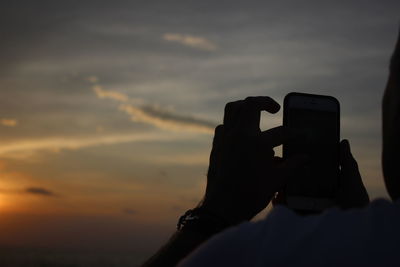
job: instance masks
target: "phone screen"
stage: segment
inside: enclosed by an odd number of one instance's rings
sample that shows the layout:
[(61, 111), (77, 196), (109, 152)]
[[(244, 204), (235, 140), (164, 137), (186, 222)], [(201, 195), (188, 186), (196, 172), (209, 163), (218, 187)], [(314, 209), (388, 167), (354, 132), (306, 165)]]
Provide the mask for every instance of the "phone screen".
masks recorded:
[(292, 139), (285, 144), (285, 156), (289, 157), (295, 154), (304, 154), (308, 155), (309, 159), (308, 163), (296, 173), (296, 177), (293, 177), (288, 184), (286, 191), (288, 195), (297, 195), (313, 197), (329, 197), (333, 196), (337, 187), (338, 180), (339, 166), (338, 162), (339, 156), (339, 112), (298, 108), (289, 108), (287, 115), (287, 125), (296, 133), (297, 137)]

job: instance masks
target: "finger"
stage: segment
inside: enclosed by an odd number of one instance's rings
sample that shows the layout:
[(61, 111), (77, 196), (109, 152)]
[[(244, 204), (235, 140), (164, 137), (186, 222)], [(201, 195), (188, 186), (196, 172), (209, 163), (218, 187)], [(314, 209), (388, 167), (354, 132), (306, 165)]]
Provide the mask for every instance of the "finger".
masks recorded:
[[(341, 175), (339, 175), (339, 185), (342, 191), (346, 191), (354, 192), (351, 194), (355, 194), (360, 193), (357, 195), (363, 196), (367, 196), (368, 199), (368, 194), (363, 184), (360, 172), (358, 169), (358, 165), (356, 161), (351, 153), (349, 141), (345, 139), (340, 142), (340, 159)], [(364, 197), (361, 199), (365, 199)]]
[(341, 173), (339, 177), (338, 203), (342, 208), (346, 208), (361, 207), (369, 203), (369, 197), (367, 192), (364, 186), (358, 167), (358, 165), (351, 152), (350, 145), (347, 139), (340, 142), (340, 157)]
[(362, 188), (366, 193), (362, 180), (361, 175), (359, 171), (358, 165), (351, 152), (349, 143), (346, 139), (341, 141), (340, 146), (340, 158), (341, 174), (339, 177), (339, 183), (343, 190), (350, 188)]
[(345, 139), (340, 142), (340, 159), (339, 157), (340, 164), (342, 171), (347, 172), (345, 173), (350, 173), (359, 175), (358, 165), (351, 152), (350, 145), (348, 140)]
[(224, 125), (219, 125), (215, 128), (213, 142), (213, 147), (215, 147), (219, 146), (224, 138), (224, 135), (225, 129)]
[(261, 111), (266, 111), (271, 113), (275, 113), (279, 111), (280, 105), (276, 101), (269, 97), (263, 96), (256, 97), (248, 97), (244, 100), (243, 105), (240, 111), (237, 127), (242, 131), (251, 132), (255, 133), (260, 131), (259, 127)]
[(260, 139), (261, 137), (261, 142), (263, 145), (271, 147), (275, 147), (281, 145), (288, 137), (288, 133), (285, 127), (281, 126), (277, 126), (279, 127), (272, 128), (268, 130), (261, 132)]
[(214, 136), (212, 149), (210, 154), (208, 176), (212, 175), (216, 172), (215, 167), (216, 167), (220, 152), (220, 147), (224, 137), (224, 127), (223, 125), (219, 125), (215, 128), (215, 132)]
[(232, 129), (236, 123), (237, 123), (238, 119), (239, 110), (242, 108), (244, 100), (240, 100), (238, 101), (226, 103), (224, 113), (224, 118), (223, 123), (225, 127), (225, 129)]
[(280, 109), (280, 105), (274, 100), (270, 97), (266, 96), (250, 96), (245, 99), (245, 103), (248, 103), (255, 107), (258, 111), (264, 110), (271, 113), (277, 113)]

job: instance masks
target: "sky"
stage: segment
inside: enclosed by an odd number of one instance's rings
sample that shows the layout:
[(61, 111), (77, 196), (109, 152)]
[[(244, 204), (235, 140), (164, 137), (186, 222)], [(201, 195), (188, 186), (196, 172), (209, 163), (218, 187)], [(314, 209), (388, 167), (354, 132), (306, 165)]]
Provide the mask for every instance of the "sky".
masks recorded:
[[(140, 259), (149, 255), (174, 229), (178, 216), (198, 203), (204, 191), (208, 161), (214, 127), (221, 123), (225, 104), (248, 96), (269, 95), (282, 104), (285, 94), (295, 91), (335, 96), (341, 102), (341, 137), (349, 139), (371, 198), (388, 197), (382, 179), (380, 160), (381, 146), (380, 104), (387, 76), (388, 64), (399, 27), (400, 1), (189, 1), (39, 1), (5, 1), (0, 8), (0, 144), (0, 218), (0, 246), (125, 249), (137, 254)], [(264, 130), (282, 123), (281, 111), (275, 115), (263, 114), (261, 126)]]

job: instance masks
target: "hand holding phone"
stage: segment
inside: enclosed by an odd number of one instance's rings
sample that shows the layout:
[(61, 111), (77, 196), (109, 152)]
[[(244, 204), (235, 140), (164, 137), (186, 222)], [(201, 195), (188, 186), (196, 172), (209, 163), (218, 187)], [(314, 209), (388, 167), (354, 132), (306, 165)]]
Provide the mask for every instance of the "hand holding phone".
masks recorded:
[(302, 157), (292, 157), (284, 161), (275, 156), (273, 148), (282, 144), (286, 136), (285, 129), (281, 126), (264, 131), (260, 131), (260, 117), (263, 110), (275, 114), (280, 108), (279, 104), (269, 97), (260, 97), (249, 97), (243, 100), (228, 103), (225, 108), (224, 123), (216, 128), (210, 159), (210, 164), (207, 179), (207, 185), (202, 207), (230, 221), (238, 222), (251, 219), (255, 215), (266, 207), (275, 194), (283, 188), (287, 179), (298, 167), (303, 165)]
[(306, 154), (309, 159), (307, 164), (297, 172), (296, 177), (292, 177), (288, 182), (285, 189), (286, 202), (289, 208), (301, 211), (321, 211), (334, 205), (334, 199), (338, 188), (339, 170), (339, 151), (340, 129), (340, 106), (338, 101), (334, 97), (328, 96), (297, 93), (290, 93), (285, 97), (284, 104), (284, 114), (283, 125), (296, 133), (296, 137), (289, 140), (283, 144), (283, 158), (285, 159), (297, 154)]

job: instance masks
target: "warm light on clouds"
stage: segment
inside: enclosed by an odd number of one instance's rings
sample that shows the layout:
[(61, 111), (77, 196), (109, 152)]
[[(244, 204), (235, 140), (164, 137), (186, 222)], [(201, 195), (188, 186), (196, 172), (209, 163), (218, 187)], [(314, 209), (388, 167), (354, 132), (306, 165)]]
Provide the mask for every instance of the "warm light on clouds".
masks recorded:
[(49, 197), (53, 197), (57, 196), (57, 194), (50, 190), (42, 187), (27, 187), (24, 192), (30, 194), (41, 196)]
[(5, 204), (4, 197), (2, 193), (0, 191), (0, 212), (1, 210)]
[(156, 163), (165, 164), (170, 164), (189, 165), (187, 166), (193, 165), (197, 165), (208, 166), (209, 154), (210, 151), (203, 151), (203, 152), (188, 154), (179, 154), (167, 156), (163, 155), (153, 155), (150, 160)]
[(128, 97), (125, 95), (121, 93), (115, 91), (105, 90), (102, 89), (101, 86), (93, 86), (92, 90), (96, 93), (97, 97), (104, 99), (112, 99), (117, 101), (124, 102), (128, 101)]
[(145, 108), (138, 108), (132, 105), (120, 105), (119, 109), (125, 112), (131, 116), (131, 120), (137, 122), (142, 122), (150, 124), (162, 129), (165, 129), (175, 131), (185, 130), (208, 134), (213, 133), (213, 129), (212, 124), (206, 121), (199, 120), (191, 117), (186, 117), (167, 112), (167, 111), (149, 106)]
[(18, 123), (19, 122), (15, 119), (3, 118), (5, 119), (0, 119), (0, 124), (4, 126), (11, 127), (13, 127), (17, 125)]
[(100, 86), (94, 86), (93, 89), (97, 96), (98, 97), (104, 99), (112, 99), (124, 103), (119, 106), (119, 109), (130, 115), (131, 120), (135, 122), (140, 122), (150, 124), (158, 128), (175, 131), (185, 130), (189, 131), (209, 134), (212, 133), (216, 123), (193, 117), (179, 114), (155, 105), (143, 104), (140, 107), (132, 104), (125, 104), (125, 102), (139, 102), (135, 99), (131, 99), (124, 94), (115, 91), (102, 89)]
[(85, 79), (89, 82), (92, 83), (97, 83), (99, 79), (97, 78), (99, 77), (93, 76), (89, 76)]
[(163, 35), (163, 39), (167, 41), (179, 43), (183, 45), (195, 48), (202, 50), (211, 51), (213, 51), (217, 49), (217, 45), (205, 38), (196, 36), (188, 35), (173, 33), (167, 33)]
[[(388, 63), (398, 31), (400, 1), (364, 1), (362, 6), (356, 1), (297, 1), (262, 1), (250, 5), (244, 1), (232, 1), (227, 5), (217, 4), (213, 1), (167, 1), (156, 5), (150, 1), (126, 1), (118, 5), (110, 1), (79, 1), (49, 1), (40, 6), (36, 1), (2, 1), (3, 39), (0, 51), (1, 64), (0, 131), (0, 213), (0, 247), (16, 244), (27, 249), (25, 255), (30, 256), (40, 244), (51, 248), (51, 240), (74, 249), (82, 248), (82, 233), (86, 234), (88, 249), (99, 244), (115, 252), (115, 244), (129, 250), (129, 255), (136, 260), (127, 265), (119, 262), (118, 266), (139, 266), (142, 260), (154, 252), (174, 229), (177, 220), (184, 211), (196, 206), (204, 191), (213, 130), (223, 117), (225, 104), (248, 96), (267, 95), (282, 103), (284, 95), (293, 91), (336, 96), (341, 104), (341, 135), (350, 141), (364, 181), (372, 198), (387, 196), (383, 182), (380, 163), (381, 143), (381, 97), (387, 76)], [(92, 265), (109, 267), (113, 264), (84, 263), (61, 261), (54, 264), (41, 260), (29, 265), (22, 256), (20, 266), (61, 265), (81, 266)], [(282, 124), (282, 111), (273, 115), (262, 112), (261, 130)], [(129, 246), (120, 240), (134, 240)], [(144, 249), (144, 245), (152, 242), (154, 246)], [(82, 216), (77, 219), (67, 219), (76, 215)]]
[(75, 137), (57, 137), (42, 139), (22, 140), (11, 143), (3, 144), (0, 147), (0, 156), (24, 157), (29, 156), (34, 152), (43, 151), (51, 151), (56, 152), (63, 149), (68, 149), (72, 150), (82, 148), (103, 145), (109, 145), (130, 142), (157, 140), (167, 140), (170, 138), (164, 134), (158, 134), (146, 133), (144, 134), (105, 135), (99, 136)]

